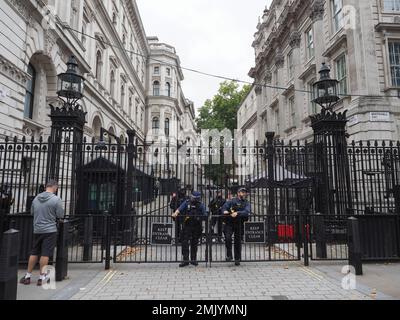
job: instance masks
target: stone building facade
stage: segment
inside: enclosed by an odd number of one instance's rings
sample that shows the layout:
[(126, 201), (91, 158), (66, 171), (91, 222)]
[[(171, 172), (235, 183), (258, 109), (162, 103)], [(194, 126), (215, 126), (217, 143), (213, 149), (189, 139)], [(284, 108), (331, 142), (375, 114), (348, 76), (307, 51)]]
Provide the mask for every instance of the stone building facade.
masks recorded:
[(49, 103), (57, 105), (57, 75), (65, 71), (68, 58), (73, 54), (78, 61), (80, 72), (85, 78), (84, 97), (81, 102), (82, 107), (87, 114), (85, 136), (98, 138), (102, 127), (125, 139), (127, 129), (134, 129), (140, 142), (145, 142), (157, 104), (159, 114), (169, 115), (179, 123), (176, 127), (185, 126), (194, 136), (194, 107), (184, 97), (180, 87), (180, 81), (184, 79), (179, 66), (179, 58), (171, 46), (163, 45), (169, 49), (160, 54), (166, 57), (171, 54), (166, 51), (174, 51), (172, 58), (165, 58), (167, 62), (175, 65), (171, 70), (171, 91), (176, 99), (164, 99), (160, 101), (151, 94), (153, 89), (151, 84), (153, 67), (151, 57), (159, 55), (157, 45), (147, 38), (136, 2), (132, 0), (63, 0), (0, 0), (0, 135), (46, 137), (49, 133), (50, 121), (48, 115), (50, 111)]
[[(312, 85), (319, 77), (318, 72), (323, 61), (331, 67), (331, 77), (339, 80), (340, 102), (334, 107), (335, 111), (348, 110), (348, 131), (351, 140), (387, 139), (397, 141), (400, 137), (400, 101), (399, 97), (400, 81), (400, 2), (396, 0), (275, 0), (266, 8), (258, 25), (253, 44), (256, 57), (255, 67), (251, 69), (249, 75), (254, 79), (256, 86), (257, 126), (258, 138), (262, 140), (266, 131), (274, 131), (278, 137), (295, 140), (311, 139), (312, 135), (309, 116), (320, 111), (320, 107), (313, 104), (311, 91)], [(251, 118), (241, 120), (246, 123)], [(249, 117), (255, 118), (250, 112)]]

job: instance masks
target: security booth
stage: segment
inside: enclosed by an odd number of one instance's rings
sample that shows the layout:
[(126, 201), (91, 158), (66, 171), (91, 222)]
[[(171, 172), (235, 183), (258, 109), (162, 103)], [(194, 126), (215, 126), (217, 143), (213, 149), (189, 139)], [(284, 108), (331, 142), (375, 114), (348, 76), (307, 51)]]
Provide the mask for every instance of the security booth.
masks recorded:
[(276, 165), (274, 169), (274, 180), (267, 179), (267, 171), (252, 179), (252, 188), (263, 188), (267, 189), (266, 200), (268, 204), (267, 221), (267, 234), (269, 241), (274, 243), (279, 242), (292, 242), (296, 240), (298, 236), (297, 232), (298, 226), (298, 212), (305, 215), (309, 213), (313, 206), (313, 189), (314, 183), (313, 179), (303, 175), (292, 172), (280, 165)]
[(79, 179), (78, 182), (78, 190), (79, 190), (76, 209), (76, 214), (98, 214), (103, 213), (106, 211), (111, 211), (115, 214), (120, 214), (122, 210), (124, 201), (124, 186), (126, 174), (125, 170), (124, 170), (111, 161), (102, 157), (100, 157), (85, 165), (77, 170)]

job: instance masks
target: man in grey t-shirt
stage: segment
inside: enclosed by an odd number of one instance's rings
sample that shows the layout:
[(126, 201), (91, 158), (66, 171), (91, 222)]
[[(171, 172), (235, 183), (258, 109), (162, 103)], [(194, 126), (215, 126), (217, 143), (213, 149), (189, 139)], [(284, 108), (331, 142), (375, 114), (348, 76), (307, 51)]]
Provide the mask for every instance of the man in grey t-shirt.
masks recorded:
[(40, 285), (49, 281), (47, 274), (44, 273), (44, 269), (48, 264), (50, 255), (52, 257), (57, 240), (57, 219), (60, 219), (64, 217), (64, 210), (62, 206), (62, 201), (59, 197), (55, 195), (58, 189), (58, 183), (52, 180), (47, 183), (45, 192), (40, 193), (32, 202), (31, 212), (33, 215), (33, 227), (34, 231), (33, 248), (29, 260), (27, 273), (19, 282), (26, 285), (30, 284), (31, 274), (40, 257), (40, 277), (36, 285)]

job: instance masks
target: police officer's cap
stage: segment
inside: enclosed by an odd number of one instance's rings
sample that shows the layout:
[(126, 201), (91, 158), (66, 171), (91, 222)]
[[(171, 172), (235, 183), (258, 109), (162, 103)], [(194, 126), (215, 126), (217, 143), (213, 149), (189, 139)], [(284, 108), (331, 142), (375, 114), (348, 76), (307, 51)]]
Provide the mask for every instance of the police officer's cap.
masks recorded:
[(247, 188), (241, 187), (243, 188), (239, 188), (238, 192), (244, 192), (248, 193), (248, 192)]
[(200, 199), (201, 197), (201, 193), (199, 192), (193, 192), (192, 195), (193, 198)]

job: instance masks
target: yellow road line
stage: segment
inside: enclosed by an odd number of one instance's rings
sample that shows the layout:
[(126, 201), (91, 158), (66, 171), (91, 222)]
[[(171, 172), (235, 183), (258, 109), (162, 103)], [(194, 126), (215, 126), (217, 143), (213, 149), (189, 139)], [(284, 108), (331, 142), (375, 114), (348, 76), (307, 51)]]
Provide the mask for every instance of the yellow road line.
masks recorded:
[(116, 270), (112, 272), (107, 279), (104, 284), (106, 284), (111, 281), (111, 280), (117, 272)]
[(311, 276), (319, 281), (321, 281), (325, 278), (324, 277), (316, 273), (311, 270), (304, 267), (301, 267), (301, 270)]

